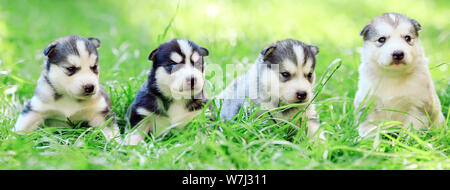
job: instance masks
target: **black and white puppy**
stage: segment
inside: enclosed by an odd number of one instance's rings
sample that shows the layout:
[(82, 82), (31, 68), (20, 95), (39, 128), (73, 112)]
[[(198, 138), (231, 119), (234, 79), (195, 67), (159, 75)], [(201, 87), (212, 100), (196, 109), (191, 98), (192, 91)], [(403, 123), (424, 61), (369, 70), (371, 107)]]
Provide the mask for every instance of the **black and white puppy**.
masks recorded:
[[(46, 57), (43, 66), (43, 70), (38, 80), (34, 95), (26, 105), (19, 117), (15, 126), (14, 131), (20, 134), (25, 134), (25, 131), (32, 131), (38, 128), (43, 121), (48, 118), (65, 120), (66, 118), (72, 122), (88, 121), (90, 126), (99, 127), (112, 117), (111, 109), (112, 103), (108, 95), (99, 82), (99, 62), (97, 49), (100, 45), (100, 41), (95, 38), (86, 38), (75, 35), (71, 35), (60, 38), (51, 43), (43, 52)], [(105, 126), (102, 131), (107, 139), (109, 140), (120, 134), (114, 120), (109, 126)]]
[(207, 49), (199, 46), (193, 42), (185, 39), (173, 39), (169, 41), (161, 44), (151, 52), (148, 58), (153, 64), (147, 80), (141, 87), (134, 101), (128, 109), (126, 119), (130, 121), (130, 126), (139, 128), (126, 137), (126, 143), (130, 145), (136, 145), (145, 138), (142, 134), (152, 133), (156, 136), (160, 135), (167, 127), (175, 126), (179, 127), (189, 121), (201, 112), (201, 109), (206, 100), (203, 90), (205, 81), (203, 57), (210, 55)]
[(220, 113), (220, 117), (224, 119), (231, 119), (238, 114), (241, 108), (250, 106), (248, 98), (255, 107), (261, 106), (264, 111), (271, 110), (283, 106), (294, 104), (303, 104), (282, 111), (272, 115), (275, 117), (291, 121), (301, 109), (306, 109), (304, 114), (302, 114), (303, 121), (307, 120), (308, 136), (313, 136), (317, 131), (319, 126), (314, 105), (306, 106), (312, 99), (315, 75), (316, 56), (319, 50), (317, 46), (306, 44), (297, 40), (288, 39), (275, 42), (262, 50), (258, 58), (248, 72), (234, 80), (218, 97), (216, 101), (217, 106), (223, 100)]
[(442, 113), (440, 102), (435, 90), (428, 66), (428, 60), (425, 56), (424, 51), (419, 38), (419, 33), (421, 26), (417, 21), (402, 14), (394, 13), (386, 13), (374, 18), (368, 25), (366, 25), (362, 30), (360, 34), (364, 40), (361, 56), (361, 64), (359, 68), (359, 75), (358, 90), (355, 96), (354, 104), (356, 108), (365, 108), (368, 99), (373, 99), (373, 103), (376, 107), (359, 126), (359, 134), (363, 137), (370, 137), (375, 135), (379, 125), (386, 121), (401, 121), (407, 129), (411, 126), (416, 129), (421, 129), (430, 127), (433, 123), (438, 126), (443, 124), (445, 119)]

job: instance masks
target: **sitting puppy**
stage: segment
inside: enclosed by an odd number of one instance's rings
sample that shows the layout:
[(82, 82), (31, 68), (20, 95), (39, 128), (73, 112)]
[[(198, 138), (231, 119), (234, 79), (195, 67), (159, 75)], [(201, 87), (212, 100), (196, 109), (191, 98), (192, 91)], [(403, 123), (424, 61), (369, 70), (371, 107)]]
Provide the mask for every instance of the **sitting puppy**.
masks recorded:
[(440, 102), (434, 88), (424, 53), (418, 33), (421, 29), (421, 25), (415, 20), (411, 19), (404, 15), (396, 13), (386, 13), (373, 19), (368, 25), (364, 27), (360, 34), (364, 38), (364, 42), (361, 54), (361, 64), (359, 68), (359, 75), (358, 90), (355, 96), (354, 105), (362, 110), (367, 106), (367, 100), (373, 98), (373, 103), (375, 108), (359, 126), (359, 134), (363, 137), (368, 137), (373, 136), (377, 125), (385, 121), (401, 121), (408, 128), (411, 124), (415, 129), (428, 128), (431, 124), (427, 116), (436, 124), (443, 123), (444, 119), (441, 109)]
[[(114, 115), (110, 112), (112, 103), (108, 95), (99, 82), (99, 68), (97, 48), (100, 46), (100, 41), (95, 38), (86, 38), (75, 35), (71, 35), (56, 40), (49, 45), (43, 52), (46, 57), (43, 66), (43, 70), (38, 81), (34, 96), (26, 105), (19, 117), (14, 129), (18, 134), (24, 134), (24, 131), (34, 131), (46, 118), (60, 119), (64, 120), (67, 118), (70, 122), (88, 121), (91, 126), (101, 126)], [(104, 128), (102, 131), (108, 140), (120, 134), (114, 120), (111, 125)]]
[[(218, 97), (216, 101), (216, 105), (220, 105), (220, 101), (222, 101), (220, 117), (224, 119), (231, 119), (238, 114), (241, 108), (250, 106), (248, 98), (255, 107), (262, 106), (262, 110), (268, 110), (291, 104), (303, 104), (283, 110), (274, 116), (289, 121), (302, 109), (306, 109), (306, 104), (312, 100), (313, 96), (313, 88), (315, 77), (315, 57), (318, 53), (318, 47), (312, 45), (308, 45), (296, 40), (286, 39), (288, 40), (278, 41), (263, 50), (253, 66), (246, 74), (235, 79)], [(307, 123), (308, 129), (307, 134), (311, 137), (318, 129), (318, 124), (314, 105), (311, 104), (306, 110), (306, 114), (303, 114), (303, 119), (308, 119)]]
[[(205, 78), (204, 73), (204, 62), (203, 57), (209, 55), (208, 50), (199, 46), (193, 42), (185, 39), (173, 39), (159, 45), (159, 47), (152, 51), (148, 57), (153, 63), (150, 73), (147, 80), (141, 87), (134, 101), (127, 111), (126, 118), (132, 127), (138, 127), (145, 134), (152, 133), (156, 136), (160, 135), (168, 126), (181, 126), (192, 119), (201, 112), (202, 107), (206, 101), (203, 90), (204, 82)], [(135, 130), (126, 138), (126, 143), (130, 145), (136, 145), (145, 138), (139, 130)]]

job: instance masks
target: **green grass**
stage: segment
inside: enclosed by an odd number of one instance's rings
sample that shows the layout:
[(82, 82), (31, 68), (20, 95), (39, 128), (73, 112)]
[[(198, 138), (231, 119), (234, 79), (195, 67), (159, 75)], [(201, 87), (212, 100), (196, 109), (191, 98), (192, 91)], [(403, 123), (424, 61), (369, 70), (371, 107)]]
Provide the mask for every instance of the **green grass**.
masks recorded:
[[(449, 69), (450, 51), (450, 3), (444, 0), (434, 1), (344, 1), (340, 0), (318, 1), (181, 1), (177, 10), (177, 1), (108, 1), (104, 0), (86, 1), (50, 1), (0, 0), (0, 169), (450, 169), (448, 121), (443, 128), (434, 128), (428, 131), (407, 131), (395, 127), (396, 135), (381, 133), (377, 138), (362, 140), (358, 139), (354, 109), (352, 103), (357, 87), (359, 56), (358, 51), (363, 42), (358, 33), (371, 18), (385, 12), (401, 12), (419, 21), (423, 28), (421, 39), (428, 58), (432, 75), (447, 121), (449, 117), (450, 97)], [(336, 66), (326, 73), (330, 63), (337, 58), (343, 59), (341, 64), (321, 90), (315, 101), (320, 118), (321, 128), (326, 131), (326, 142), (312, 144), (301, 131), (291, 142), (282, 122), (275, 124), (264, 122), (268, 116), (241, 118), (233, 124), (210, 120), (202, 114), (181, 130), (173, 131), (171, 137), (153, 138), (140, 145), (128, 147), (113, 143), (107, 143), (98, 131), (76, 126), (72, 128), (44, 127), (27, 136), (9, 136), (24, 103), (32, 97), (43, 59), (42, 51), (53, 39), (71, 34), (98, 37), (103, 42), (100, 49), (101, 81), (112, 97), (119, 124), (124, 125), (123, 117), (127, 107), (132, 101), (139, 87), (145, 80), (151, 64), (146, 59), (148, 55), (159, 43), (175, 37), (188, 38), (210, 50), (210, 56), (205, 59), (207, 64), (219, 64), (225, 69), (227, 64), (252, 63), (263, 47), (277, 40), (291, 38), (318, 45), (320, 49), (316, 72), (318, 76), (330, 75)], [(216, 95), (223, 88), (226, 81), (231, 81), (236, 73), (228, 71), (226, 76), (213, 77), (211, 72), (206, 75), (214, 86), (211, 92)], [(245, 69), (234, 70), (239, 74), (245, 73)], [(220, 126), (224, 132), (216, 130)]]

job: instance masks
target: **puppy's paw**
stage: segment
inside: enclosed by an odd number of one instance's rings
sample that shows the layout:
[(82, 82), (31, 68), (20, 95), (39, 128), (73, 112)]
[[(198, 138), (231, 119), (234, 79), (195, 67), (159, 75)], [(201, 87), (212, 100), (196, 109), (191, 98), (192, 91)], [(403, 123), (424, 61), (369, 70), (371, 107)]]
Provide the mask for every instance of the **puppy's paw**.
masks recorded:
[(372, 124), (362, 124), (358, 126), (358, 132), (359, 136), (363, 138), (364, 139), (371, 138), (375, 136), (376, 136), (377, 126)]

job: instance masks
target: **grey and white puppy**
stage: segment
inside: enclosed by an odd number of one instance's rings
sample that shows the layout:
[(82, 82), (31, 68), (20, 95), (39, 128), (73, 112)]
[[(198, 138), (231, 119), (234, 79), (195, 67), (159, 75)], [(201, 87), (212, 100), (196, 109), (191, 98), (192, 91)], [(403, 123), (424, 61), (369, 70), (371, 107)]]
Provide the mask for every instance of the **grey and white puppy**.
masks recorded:
[(193, 42), (185, 39), (173, 39), (169, 41), (161, 44), (151, 52), (148, 58), (153, 64), (147, 79), (140, 89), (135, 99), (127, 112), (126, 119), (135, 130), (127, 136), (125, 142), (130, 145), (135, 145), (142, 141), (145, 137), (143, 134), (151, 133), (156, 136), (162, 134), (167, 128), (174, 127), (181, 127), (200, 113), (203, 106), (207, 101), (203, 89), (205, 83), (204, 62), (204, 57), (210, 55), (207, 49), (199, 46)]
[[(308, 45), (296, 40), (289, 39), (275, 42), (262, 50), (258, 58), (249, 71), (245, 74), (237, 78), (222, 92), (218, 95), (216, 103), (218, 106), (222, 100), (220, 113), (220, 117), (224, 119), (231, 119), (238, 114), (242, 107), (248, 108), (250, 99), (254, 107), (262, 106), (262, 110), (268, 110), (291, 104), (300, 104), (302, 105), (283, 110), (273, 116), (290, 121), (301, 109), (305, 109), (307, 103), (311, 101), (313, 97), (313, 89), (315, 77), (315, 65), (316, 61), (315, 56), (318, 54), (319, 48), (313, 45)], [(312, 136), (319, 128), (314, 105), (311, 104), (302, 116), (303, 119), (307, 120), (308, 132), (308, 136)]]
[[(41, 123), (46, 119), (50, 118), (63, 120), (67, 119), (73, 122), (88, 121), (89, 125), (95, 127), (101, 126), (110, 118), (114, 116), (111, 110), (112, 103), (108, 95), (99, 82), (99, 65), (97, 49), (100, 45), (100, 41), (95, 38), (86, 38), (75, 35), (72, 35), (60, 38), (48, 45), (43, 52), (46, 57), (43, 66), (43, 70), (38, 80), (34, 95), (26, 105), (19, 117), (15, 126), (14, 131), (20, 134), (25, 134), (25, 131), (32, 131), (38, 128)], [(120, 134), (114, 121), (102, 130), (106, 138), (109, 140)]]
[[(421, 29), (421, 25), (417, 21), (402, 14), (394, 13), (385, 13), (380, 16), (373, 18), (371, 22), (363, 28), (360, 34), (364, 39), (361, 55), (361, 64), (359, 68), (359, 75), (358, 90), (355, 96), (354, 104), (356, 108), (362, 108), (363, 111), (369, 99), (373, 99), (373, 104), (375, 108), (359, 126), (359, 134), (364, 137), (368, 137), (373, 136), (378, 126), (385, 121), (401, 121), (406, 128), (411, 126), (416, 129), (428, 128), (432, 125), (431, 121), (436, 125), (442, 124), (444, 120), (439, 99), (435, 90), (428, 66), (428, 60), (425, 56), (418, 33)], [(427, 116), (430, 116), (431, 123)]]

